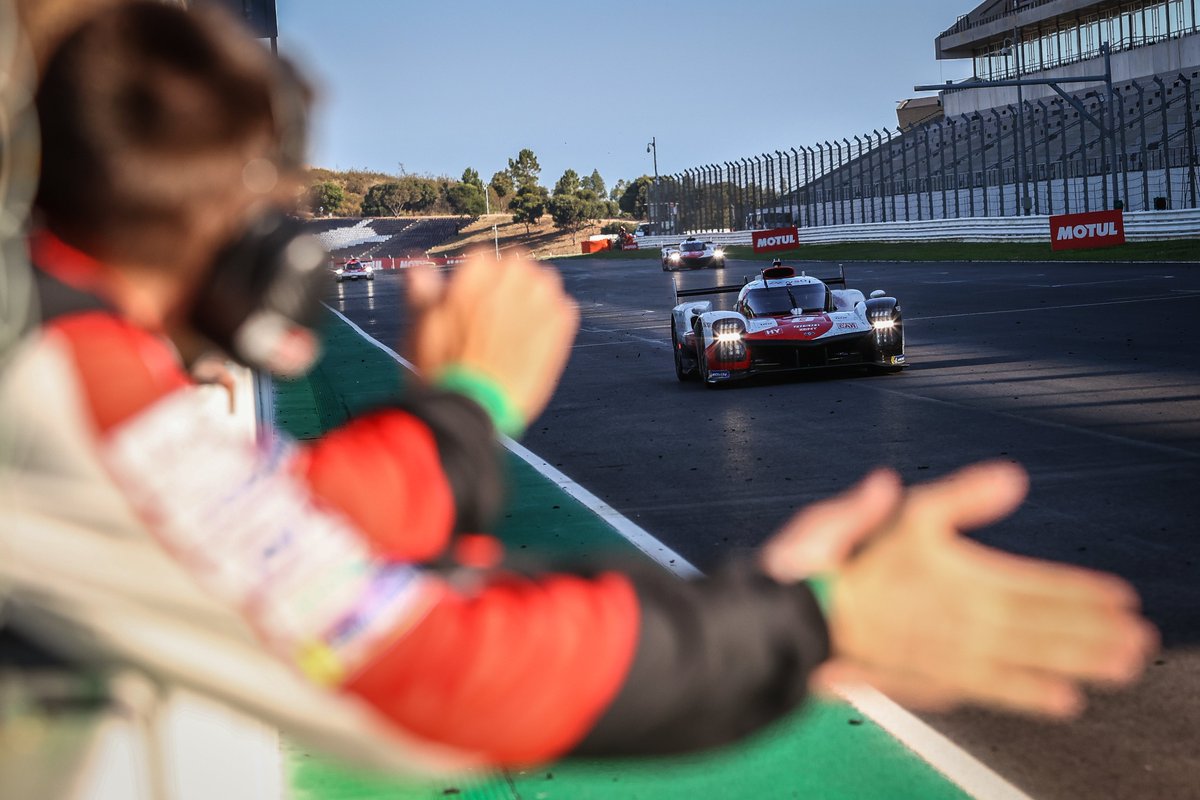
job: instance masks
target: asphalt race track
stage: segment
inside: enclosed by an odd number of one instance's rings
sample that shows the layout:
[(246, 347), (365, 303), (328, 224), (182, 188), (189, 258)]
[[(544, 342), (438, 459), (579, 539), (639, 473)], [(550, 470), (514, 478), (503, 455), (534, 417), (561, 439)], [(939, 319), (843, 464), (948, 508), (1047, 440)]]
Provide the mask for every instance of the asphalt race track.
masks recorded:
[[(1115, 695), (1097, 694), (1084, 718), (1068, 726), (973, 711), (924, 718), (1033, 798), (1200, 798), (1200, 406), (1200, 264), (847, 264), (848, 286), (868, 292), (879, 287), (901, 299), (911, 366), (901, 374), (874, 376), (861, 372), (776, 378), (713, 390), (675, 380), (668, 337), (672, 289), (738, 282), (761, 264), (734, 261), (725, 269), (667, 275), (654, 260), (564, 259), (558, 265), (582, 309), (582, 328), (562, 385), (549, 410), (531, 429), (523, 443), (702, 568), (753, 549), (797, 507), (842, 490), (874, 465), (890, 465), (914, 483), (981, 459), (1004, 458), (1021, 462), (1032, 474), (1032, 496), (1013, 518), (977, 534), (980, 540), (1011, 551), (1117, 572), (1135, 583), (1164, 638), (1164, 651), (1135, 690)], [(396, 344), (401, 324), (400, 277), (382, 274), (377, 281), (340, 285), (332, 304), (384, 343)], [(810, 265), (811, 274), (827, 274), (828, 265)]]

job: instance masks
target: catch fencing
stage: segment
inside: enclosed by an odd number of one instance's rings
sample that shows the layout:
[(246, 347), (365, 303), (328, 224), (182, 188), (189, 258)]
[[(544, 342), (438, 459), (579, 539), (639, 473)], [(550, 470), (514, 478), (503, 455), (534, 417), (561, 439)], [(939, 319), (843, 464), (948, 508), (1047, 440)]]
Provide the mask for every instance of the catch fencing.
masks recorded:
[(935, 121), (903, 130), (885, 130), (693, 168), (659, 178), (648, 193), (648, 214), (656, 233), (675, 235), (687, 231), (748, 230), (793, 225), (803, 228), (980, 217), (1020, 217), (1124, 208), (1127, 212), (1199, 208), (1200, 71), (1114, 85), (1113, 95), (1095, 89), (1075, 96), (1072, 103), (1060, 98), (1041, 99)]

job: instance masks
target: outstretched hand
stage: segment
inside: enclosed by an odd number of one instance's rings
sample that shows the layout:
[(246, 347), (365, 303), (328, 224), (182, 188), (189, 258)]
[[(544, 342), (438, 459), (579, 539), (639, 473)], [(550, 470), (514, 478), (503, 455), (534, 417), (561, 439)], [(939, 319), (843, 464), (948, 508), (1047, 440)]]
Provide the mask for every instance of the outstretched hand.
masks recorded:
[(894, 474), (877, 472), (851, 491), (804, 511), (763, 549), (764, 568), (778, 579), (793, 580), (820, 570), (834, 575), (828, 620), (834, 657), (817, 676), (819, 682), (858, 680), (869, 682), (901, 702), (926, 708), (943, 708), (966, 702), (1057, 717), (1073, 716), (1084, 707), (1083, 684), (1119, 685), (1135, 680), (1158, 641), (1154, 629), (1139, 615), (1137, 594), (1120, 578), (1079, 568), (1011, 555), (973, 542), (959, 534), (1004, 518), (1022, 502), (1028, 488), (1025, 473), (1013, 464), (996, 462), (971, 466), (902, 495)]
[(430, 268), (409, 269), (407, 287), (409, 304), (416, 316), (409, 349), (413, 361), (422, 374), (433, 377), (448, 367), (463, 366), (495, 381), (529, 422), (545, 409), (567, 360), (579, 322), (578, 308), (564, 290), (559, 273), (520, 256), (510, 256), (499, 262), (488, 254), (473, 255), (446, 281)]

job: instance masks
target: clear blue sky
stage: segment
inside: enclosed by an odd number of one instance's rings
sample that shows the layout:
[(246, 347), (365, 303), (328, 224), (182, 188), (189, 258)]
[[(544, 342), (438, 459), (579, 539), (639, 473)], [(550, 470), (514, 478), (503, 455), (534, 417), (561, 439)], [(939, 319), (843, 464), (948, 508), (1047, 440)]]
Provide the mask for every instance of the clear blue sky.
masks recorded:
[(459, 176), (466, 165), (476, 168), (486, 181), (523, 147), (532, 148), (542, 165), (541, 183), (551, 187), (567, 167), (585, 175), (598, 168), (607, 184), (653, 171), (646, 144), (657, 136), (660, 174), (895, 125), (895, 102), (911, 95), (913, 84), (963, 78), (970, 73), (969, 62), (938, 62), (934, 57), (933, 38), (976, 4), (970, 0), (931, 0), (915, 3), (867, 2), (615, 0), (605, 3), (352, 0), (278, 0), (282, 50), (301, 63), (320, 88), (322, 100), (314, 128), (313, 165), (423, 174)]

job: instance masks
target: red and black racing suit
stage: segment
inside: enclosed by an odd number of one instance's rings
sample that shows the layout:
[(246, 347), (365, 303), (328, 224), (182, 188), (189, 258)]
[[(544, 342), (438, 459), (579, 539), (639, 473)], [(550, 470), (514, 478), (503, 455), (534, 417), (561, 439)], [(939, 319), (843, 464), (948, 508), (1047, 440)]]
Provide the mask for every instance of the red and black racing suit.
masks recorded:
[[(470, 587), (445, 591), (433, 608), (341, 684), (340, 689), (362, 698), (402, 729), (478, 755), (492, 765), (527, 764), (571, 754), (651, 754), (689, 750), (727, 743), (780, 717), (804, 699), (808, 675), (829, 653), (826, 626), (814, 596), (806, 584), (780, 585), (746, 562), (701, 580), (682, 581), (661, 571), (559, 571), (525, 575), (504, 567), (490, 570)], [(316, 499), (346, 515), (379, 558), (443, 570), (457, 535), (484, 531), (502, 503), (502, 463), (491, 422), (479, 406), (461, 395), (426, 388), (410, 391), (400, 404), (362, 416), (300, 448), (290, 465)], [(48, 236), (34, 244), (45, 333), (67, 342), (99, 444), (117, 426), (190, 383), (173, 350), (161, 337), (132, 325), (90, 292), (88, 275), (100, 267), (83, 254)], [(363, 473), (372, 476), (369, 482), (346, 479)]]

